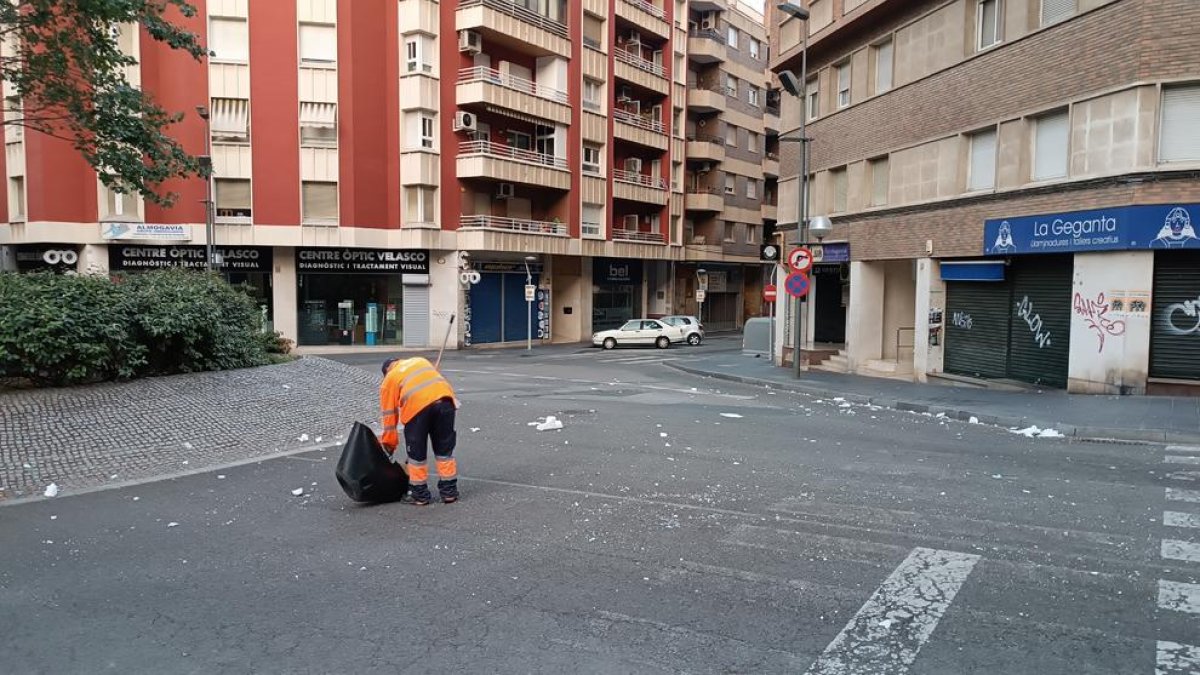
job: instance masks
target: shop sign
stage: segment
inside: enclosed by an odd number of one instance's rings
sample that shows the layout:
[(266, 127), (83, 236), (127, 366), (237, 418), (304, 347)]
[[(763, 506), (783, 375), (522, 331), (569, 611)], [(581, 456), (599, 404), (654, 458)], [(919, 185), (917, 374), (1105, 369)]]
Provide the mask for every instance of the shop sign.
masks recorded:
[(814, 264), (850, 262), (850, 246), (848, 242), (818, 244), (810, 246), (813, 256)]
[(358, 248), (297, 248), (296, 253), (296, 267), (298, 272), (319, 273), (348, 273), (371, 274), (383, 273), (426, 274), (430, 273), (429, 251), (424, 249), (402, 250)]
[(79, 247), (65, 244), (43, 244), (41, 245), (19, 245), (15, 247), (15, 260), (18, 271), (40, 271), (69, 272), (75, 271), (79, 258)]
[[(173, 245), (165, 246), (143, 245), (123, 245), (109, 244), (109, 271), (130, 271), (176, 267), (191, 269), (202, 269), (206, 267), (206, 247), (202, 245)], [(247, 246), (215, 246), (215, 253), (218, 261), (217, 270), (227, 272), (248, 272), (271, 273), (273, 266), (273, 256), (271, 247)]]
[(1200, 238), (1195, 230), (1200, 223), (1200, 204), (1127, 206), (1084, 211), (985, 220), (984, 251), (987, 255), (1113, 250), (1200, 249)]
[(641, 281), (641, 261), (603, 258), (596, 258), (593, 262), (593, 273), (594, 283), (600, 285), (639, 285)]
[(714, 293), (721, 293), (728, 292), (728, 272), (723, 270), (708, 271), (708, 284), (707, 291)]
[(536, 291), (536, 314), (535, 318), (537, 327), (537, 338), (543, 340), (548, 340), (551, 336), (551, 320), (550, 289), (546, 288), (538, 288)]
[[(526, 271), (525, 262), (471, 262), (470, 266), (472, 270), (479, 272), (506, 273), (519, 273), (524, 274)], [(542, 268), (542, 263), (529, 263), (529, 270), (530, 274), (537, 275), (541, 274)]]
[(185, 241), (191, 240), (191, 226), (179, 224), (132, 223), (120, 222), (108, 222), (101, 224), (101, 238), (107, 240), (162, 240)]

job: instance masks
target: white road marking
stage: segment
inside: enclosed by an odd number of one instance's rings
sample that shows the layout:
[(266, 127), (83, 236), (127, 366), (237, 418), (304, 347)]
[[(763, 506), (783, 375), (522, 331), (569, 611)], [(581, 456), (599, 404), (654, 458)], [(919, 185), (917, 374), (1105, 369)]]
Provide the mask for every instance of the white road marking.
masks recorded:
[(1194, 514), (1171, 511), (1166, 511), (1163, 515), (1163, 525), (1171, 527), (1200, 528), (1200, 515)]
[(1200, 614), (1200, 584), (1193, 584), (1163, 580), (1159, 580), (1158, 604), (1159, 608), (1196, 614)]
[(890, 575), (807, 671), (808, 675), (899, 675), (906, 673), (980, 558), (976, 555), (917, 547)]
[(1189, 481), (1194, 482), (1200, 479), (1200, 471), (1187, 470), (1189, 471), (1176, 471), (1168, 472), (1165, 477), (1168, 479), (1173, 480)]
[(1157, 661), (1155, 675), (1193, 675), (1200, 672), (1200, 647), (1165, 641), (1157, 641)]
[(1200, 544), (1180, 540), (1164, 539), (1161, 544), (1161, 555), (1164, 559), (1177, 560), (1187, 562), (1200, 562)]
[(1166, 455), (1164, 463), (1185, 464), (1189, 464), (1200, 465), (1200, 456)]
[(1179, 501), (1195, 503), (1200, 503), (1200, 490), (1192, 490), (1167, 487), (1166, 490), (1166, 499), (1169, 501)]
[(1166, 452), (1179, 452), (1200, 454), (1200, 446), (1190, 446), (1173, 445), (1165, 447)]

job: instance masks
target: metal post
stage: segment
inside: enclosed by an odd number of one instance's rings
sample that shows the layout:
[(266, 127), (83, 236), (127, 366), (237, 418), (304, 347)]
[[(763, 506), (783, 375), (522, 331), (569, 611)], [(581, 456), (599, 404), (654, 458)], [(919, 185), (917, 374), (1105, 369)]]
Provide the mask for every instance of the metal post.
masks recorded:
[[(801, 77), (801, 103), (799, 132), (801, 139), (801, 173), (799, 185), (798, 205), (799, 209), (797, 231), (800, 245), (804, 244), (807, 238), (809, 162), (809, 140), (806, 134), (806, 124), (808, 111), (807, 70), (807, 48), (808, 24), (806, 20), (803, 30)], [(804, 304), (801, 298), (797, 298), (795, 304), (795, 326), (793, 364), (795, 376), (799, 378), (802, 372), (802, 347), (804, 339)]]
[[(527, 299), (527, 351), (532, 351), (532, 299)], [(526, 287), (532, 285), (532, 280), (528, 260), (525, 260), (526, 275)]]

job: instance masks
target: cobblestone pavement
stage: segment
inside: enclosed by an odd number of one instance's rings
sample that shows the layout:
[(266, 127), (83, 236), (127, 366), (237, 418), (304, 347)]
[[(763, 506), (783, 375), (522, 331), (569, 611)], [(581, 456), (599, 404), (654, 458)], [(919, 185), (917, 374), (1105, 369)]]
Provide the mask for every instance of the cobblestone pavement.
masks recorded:
[(313, 356), (285, 364), (245, 370), (193, 374), (71, 388), (0, 393), (0, 500), (41, 493), (54, 482), (64, 491), (187, 471), (299, 447), (334, 442), (344, 436), (355, 419), (373, 423), (376, 417), (378, 376), (364, 370)]

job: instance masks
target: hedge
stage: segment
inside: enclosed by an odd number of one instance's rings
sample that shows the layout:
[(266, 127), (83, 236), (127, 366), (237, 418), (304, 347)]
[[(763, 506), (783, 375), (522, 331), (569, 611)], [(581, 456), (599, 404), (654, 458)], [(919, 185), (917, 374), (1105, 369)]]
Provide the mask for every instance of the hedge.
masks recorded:
[(291, 346), (276, 334), (263, 332), (258, 308), (247, 294), (213, 274), (172, 268), (111, 278), (96, 276), (0, 273), (0, 377), (27, 379), (38, 385), (63, 385), (168, 374), (258, 366), (273, 362), (273, 354), (287, 351)]

